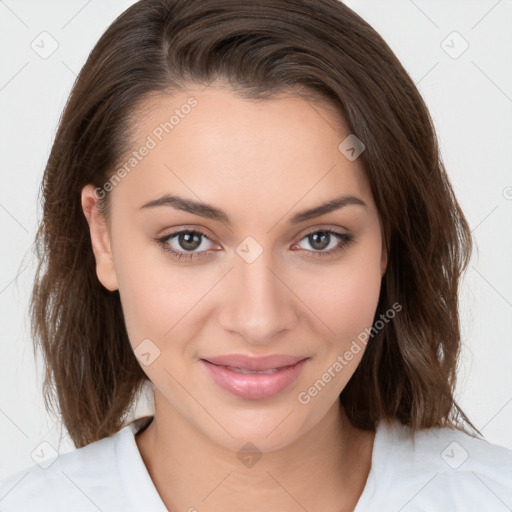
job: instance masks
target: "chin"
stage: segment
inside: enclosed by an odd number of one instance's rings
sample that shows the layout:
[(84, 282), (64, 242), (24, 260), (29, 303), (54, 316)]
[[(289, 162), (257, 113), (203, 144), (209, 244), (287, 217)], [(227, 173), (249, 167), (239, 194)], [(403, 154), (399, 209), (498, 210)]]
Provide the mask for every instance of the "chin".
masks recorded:
[(231, 407), (225, 405), (212, 406), (212, 410), (217, 412), (214, 417), (218, 422), (209, 417), (207, 422), (197, 425), (207, 437), (217, 444), (229, 450), (237, 452), (248, 443), (252, 445), (260, 452), (269, 452), (285, 448), (295, 442), (321, 421), (325, 414), (322, 405), (328, 409), (328, 405), (317, 403), (315, 407), (306, 407), (298, 403), (296, 397), (297, 393), (292, 391), (286, 399), (280, 400), (276, 399), (268, 400), (266, 404), (259, 402), (256, 408), (254, 403), (242, 404), (238, 403)]

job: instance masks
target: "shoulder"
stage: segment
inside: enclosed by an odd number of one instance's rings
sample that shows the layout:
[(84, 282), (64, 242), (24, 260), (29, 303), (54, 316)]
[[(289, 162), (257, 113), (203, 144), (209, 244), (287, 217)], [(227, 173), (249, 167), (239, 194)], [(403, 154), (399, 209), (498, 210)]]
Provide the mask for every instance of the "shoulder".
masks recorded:
[(407, 427), (397, 421), (382, 423), (377, 464), (380, 470), (381, 484), (391, 492), (395, 491), (397, 499), (406, 510), (428, 509), (443, 510), (508, 510), (512, 505), (512, 451), (481, 438), (474, 437), (461, 430), (449, 428), (432, 428), (413, 432)]
[(4, 512), (47, 510), (57, 511), (66, 510), (66, 504), (73, 503), (73, 510), (79, 511), (106, 510), (110, 509), (106, 500), (108, 495), (121, 495), (121, 490), (115, 487), (119, 485), (117, 475), (116, 442), (122, 431), (116, 434), (70, 452), (59, 455), (52, 459), (47, 459), (10, 476), (0, 482), (0, 509)]

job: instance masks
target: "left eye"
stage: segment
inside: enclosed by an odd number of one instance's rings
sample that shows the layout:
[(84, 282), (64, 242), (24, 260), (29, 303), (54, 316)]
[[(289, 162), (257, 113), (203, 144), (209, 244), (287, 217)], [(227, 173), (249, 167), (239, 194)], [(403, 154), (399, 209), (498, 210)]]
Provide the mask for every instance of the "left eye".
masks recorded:
[(348, 235), (332, 230), (322, 230), (310, 233), (301, 239), (301, 241), (306, 240), (308, 244), (312, 247), (314, 251), (331, 252), (341, 245), (348, 242), (350, 238)]

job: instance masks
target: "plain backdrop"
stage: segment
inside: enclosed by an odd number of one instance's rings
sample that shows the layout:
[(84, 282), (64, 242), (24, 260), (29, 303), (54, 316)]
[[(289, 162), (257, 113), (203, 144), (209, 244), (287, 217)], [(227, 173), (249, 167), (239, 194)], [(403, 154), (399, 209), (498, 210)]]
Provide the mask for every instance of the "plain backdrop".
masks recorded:
[[(477, 247), (461, 289), (462, 353), (457, 391), (458, 402), (488, 441), (512, 448), (512, 388), (511, 384), (512, 350), (512, 154), (512, 34), (510, 30), (511, 0), (399, 0), (353, 0), (346, 2), (383, 36), (407, 69), (425, 99), (433, 117), (441, 144), (442, 156), (461, 205), (469, 221)], [(61, 454), (74, 448), (58, 419), (47, 414), (41, 394), (43, 366), (34, 360), (28, 322), (27, 305), (35, 268), (31, 248), (40, 212), (37, 193), (60, 115), (76, 75), (99, 37), (118, 14), (134, 2), (129, 0), (44, 0), (0, 0), (0, 169), (1, 175), (0, 198), (0, 346), (0, 479), (35, 463), (32, 454), (50, 446)], [(149, 402), (143, 401), (135, 413), (151, 410)]]

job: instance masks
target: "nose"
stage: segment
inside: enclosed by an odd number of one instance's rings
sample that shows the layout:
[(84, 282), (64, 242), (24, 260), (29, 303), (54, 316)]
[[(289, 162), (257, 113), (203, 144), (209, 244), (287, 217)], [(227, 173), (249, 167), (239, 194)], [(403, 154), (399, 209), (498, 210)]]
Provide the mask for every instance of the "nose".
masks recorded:
[(278, 268), (272, 264), (270, 251), (265, 251), (253, 262), (249, 263), (239, 256), (235, 255), (234, 267), (224, 281), (222, 310), (220, 314), (220, 322), (223, 329), (236, 334), (252, 345), (264, 345), (275, 341), (278, 336), (291, 329), (298, 323), (298, 313), (300, 300), (289, 287), (283, 267)]

